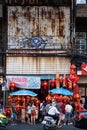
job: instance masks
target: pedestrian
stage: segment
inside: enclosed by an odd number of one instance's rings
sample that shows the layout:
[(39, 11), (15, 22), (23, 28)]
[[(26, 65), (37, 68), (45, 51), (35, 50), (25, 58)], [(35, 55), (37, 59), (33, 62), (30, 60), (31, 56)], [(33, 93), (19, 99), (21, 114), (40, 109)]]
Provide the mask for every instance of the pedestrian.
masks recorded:
[(12, 125), (16, 125), (17, 118), (17, 114), (15, 110), (14, 109), (13, 107), (11, 110), (11, 123)]
[(28, 119), (28, 123), (31, 124), (31, 103), (29, 103), (27, 107)]
[(47, 115), (50, 108), (51, 104), (52, 106), (51, 102), (47, 102), (45, 107), (46, 111), (46, 113)]
[(72, 108), (72, 113), (71, 118), (73, 119), (71, 119), (73, 123), (75, 112), (76, 112), (75, 103), (73, 101), (70, 103), (73, 109)]
[(42, 110), (42, 119), (43, 121), (45, 114), (46, 116), (46, 104), (44, 102)]
[(31, 123), (35, 125), (36, 121), (36, 105), (35, 107), (34, 102), (32, 102), (31, 105)]
[(29, 113), (25, 112), (25, 123), (28, 123), (28, 114)]
[(44, 99), (43, 102), (42, 100), (40, 104), (39, 113), (40, 121), (44, 120), (43, 119), (43, 115), (44, 113), (43, 112), (45, 108), (44, 109), (45, 103)]
[(69, 102), (67, 102), (65, 108), (65, 123), (67, 124), (68, 122), (68, 125), (71, 124), (71, 120), (72, 112), (73, 108)]

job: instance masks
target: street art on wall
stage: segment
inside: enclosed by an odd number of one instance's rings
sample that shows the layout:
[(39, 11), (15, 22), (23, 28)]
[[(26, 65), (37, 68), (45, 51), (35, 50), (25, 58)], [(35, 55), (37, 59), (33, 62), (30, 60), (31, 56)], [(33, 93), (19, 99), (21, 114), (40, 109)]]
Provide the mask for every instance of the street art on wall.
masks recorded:
[(42, 6), (8, 6), (8, 49), (38, 49), (36, 48), (52, 49), (56, 48), (57, 49), (66, 49), (68, 45), (70, 42), (70, 8), (68, 7), (60, 7)]

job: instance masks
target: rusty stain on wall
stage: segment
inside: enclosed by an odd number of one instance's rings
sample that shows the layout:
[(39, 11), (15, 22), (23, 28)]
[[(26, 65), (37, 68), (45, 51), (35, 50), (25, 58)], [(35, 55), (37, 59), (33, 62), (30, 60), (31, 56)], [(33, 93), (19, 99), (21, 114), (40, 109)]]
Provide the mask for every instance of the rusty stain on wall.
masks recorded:
[(6, 67), (6, 74), (10, 74), (8, 75), (13, 74), (11, 75), (18, 74), (30, 74), (28, 75), (37, 74), (56, 74), (56, 72), (59, 72), (61, 74), (65, 74), (63, 73), (69, 74), (70, 61), (69, 58), (65, 57), (20, 57), (14, 56), (16, 57), (8, 57), (7, 56), (6, 61), (7, 59), (6, 64), (7, 62)]
[(8, 6), (8, 49), (27, 49), (31, 48), (31, 45), (30, 38), (32, 38), (32, 36), (41, 36), (41, 38), (45, 41), (43, 42), (47, 42), (45, 48), (53, 48), (53, 45), (58, 48), (61, 49), (61, 43), (64, 47), (68, 47), (67, 46), (69, 42), (70, 32), (69, 28), (70, 22), (70, 8), (68, 7), (58, 7), (40, 6)]

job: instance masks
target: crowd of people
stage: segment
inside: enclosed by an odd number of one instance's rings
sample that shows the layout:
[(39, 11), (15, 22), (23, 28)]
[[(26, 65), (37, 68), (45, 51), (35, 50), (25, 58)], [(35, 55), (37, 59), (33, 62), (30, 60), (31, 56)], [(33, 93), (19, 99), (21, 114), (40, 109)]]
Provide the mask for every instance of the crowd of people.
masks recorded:
[[(73, 123), (73, 121), (74, 115), (76, 111), (76, 107), (74, 102), (70, 101), (64, 102), (60, 100), (61, 101), (57, 101), (53, 99), (52, 101), (48, 102), (44, 100), (40, 102), (39, 106), (36, 106), (33, 101), (31, 103), (30, 101), (26, 109), (24, 108), (25, 109), (21, 109), (20, 119), (22, 123), (26, 123), (35, 125), (37, 121), (38, 121), (42, 122), (45, 115), (49, 115), (58, 120), (60, 115), (63, 120), (65, 125), (67, 124), (69, 125)], [(16, 124), (18, 119), (18, 115), (15, 110), (15, 108), (12, 108), (11, 111), (11, 115), (10, 120), (11, 118), (11, 123), (12, 125)], [(80, 100), (81, 106), (81, 110), (84, 110), (85, 109), (83, 104), (82, 101), (83, 100)]]

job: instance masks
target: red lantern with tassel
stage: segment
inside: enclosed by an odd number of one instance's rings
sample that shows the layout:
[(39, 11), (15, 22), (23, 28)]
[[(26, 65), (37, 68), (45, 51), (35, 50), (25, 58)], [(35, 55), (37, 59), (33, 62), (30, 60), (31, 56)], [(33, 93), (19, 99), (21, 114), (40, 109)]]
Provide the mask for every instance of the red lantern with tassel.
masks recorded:
[(45, 91), (46, 90), (48, 89), (48, 81), (42, 81), (41, 85)]
[(56, 80), (54, 79), (52, 79), (48, 82), (50, 82), (50, 86), (53, 88), (56, 84)]
[(49, 102), (52, 100), (51, 94), (50, 96), (49, 94), (46, 98), (46, 101)]
[(10, 87), (11, 91), (15, 91), (14, 90), (16, 86), (15, 82), (10, 82), (9, 85), (9, 89)]
[(40, 100), (39, 99), (35, 100), (36, 107), (37, 106), (39, 106), (40, 102)]
[(81, 98), (81, 95), (77, 93), (77, 94), (74, 95), (74, 99), (78, 100), (79, 99)]

